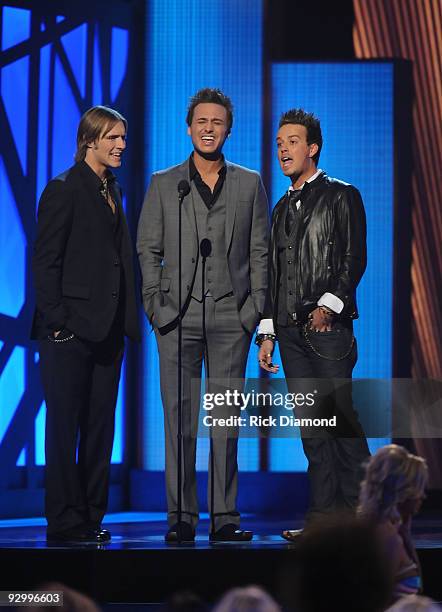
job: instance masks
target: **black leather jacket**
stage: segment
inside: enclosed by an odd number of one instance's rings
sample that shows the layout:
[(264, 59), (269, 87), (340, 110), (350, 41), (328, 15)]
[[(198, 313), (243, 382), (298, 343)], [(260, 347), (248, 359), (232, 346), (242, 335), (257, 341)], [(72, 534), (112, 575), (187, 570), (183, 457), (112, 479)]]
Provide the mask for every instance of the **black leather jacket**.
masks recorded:
[[(343, 301), (344, 308), (340, 315), (354, 319), (358, 317), (355, 294), (357, 286), (366, 268), (366, 216), (359, 191), (351, 185), (329, 177), (323, 172), (313, 181), (305, 184), (301, 194), (301, 204), (302, 219), (296, 246), (295, 286), (296, 290), (296, 310), (297, 320), (305, 320), (309, 312), (316, 308), (318, 299), (326, 292), (331, 292)], [(277, 235), (280, 222), (284, 220), (284, 209), (287, 200), (285, 194), (275, 206), (272, 216), (268, 269), (269, 279), (263, 318), (276, 318), (279, 276)]]

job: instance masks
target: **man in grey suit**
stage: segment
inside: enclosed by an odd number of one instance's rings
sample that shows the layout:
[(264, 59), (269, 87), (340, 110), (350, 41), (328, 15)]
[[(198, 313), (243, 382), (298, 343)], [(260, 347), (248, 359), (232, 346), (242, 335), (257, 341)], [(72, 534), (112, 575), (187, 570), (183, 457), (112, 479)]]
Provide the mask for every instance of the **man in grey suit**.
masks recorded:
[[(210, 379), (243, 379), (251, 338), (264, 307), (267, 277), (268, 203), (259, 174), (226, 161), (222, 154), (223, 145), (230, 133), (233, 120), (231, 100), (217, 89), (202, 89), (191, 99), (186, 120), (194, 151), (184, 163), (153, 175), (145, 199), (139, 223), (137, 247), (143, 279), (143, 301), (146, 314), (154, 327), (160, 356), (161, 391), (165, 418), (166, 460), (166, 479), (169, 529), (166, 535), (166, 542), (194, 540), (198, 514), (195, 465), (196, 455), (195, 430), (198, 422), (199, 398), (191, 400), (191, 380), (201, 378), (203, 359), (206, 372), (210, 369)], [(226, 430), (224, 434), (213, 437), (213, 484), (209, 472), (209, 508), (212, 512), (211, 541), (245, 541), (252, 539), (252, 532), (239, 529), (239, 514), (236, 508), (237, 482), (237, 436)], [(182, 291), (182, 426), (182, 521), (177, 523), (177, 429), (178, 397), (177, 386), (179, 283)], [(182, 275), (178, 271), (178, 183), (186, 180), (191, 188), (182, 203)], [(200, 246), (204, 238), (210, 245), (204, 276)], [(233, 407), (232, 414), (239, 412), (239, 407)], [(205, 301), (205, 326), (202, 320)]]

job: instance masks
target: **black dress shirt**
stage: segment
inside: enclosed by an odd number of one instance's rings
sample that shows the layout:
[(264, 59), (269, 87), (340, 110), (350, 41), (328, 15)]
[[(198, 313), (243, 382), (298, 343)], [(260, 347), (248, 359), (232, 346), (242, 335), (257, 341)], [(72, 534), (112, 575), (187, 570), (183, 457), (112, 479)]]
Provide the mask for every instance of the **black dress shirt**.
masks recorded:
[(220, 194), (224, 184), (226, 175), (226, 166), (223, 158), (222, 157), (223, 165), (218, 173), (219, 176), (214, 188), (213, 193), (208, 185), (204, 182), (195, 165), (192, 154), (189, 160), (189, 170), (190, 180), (194, 182), (197, 189), (203, 201), (208, 209), (212, 208), (216, 202)]

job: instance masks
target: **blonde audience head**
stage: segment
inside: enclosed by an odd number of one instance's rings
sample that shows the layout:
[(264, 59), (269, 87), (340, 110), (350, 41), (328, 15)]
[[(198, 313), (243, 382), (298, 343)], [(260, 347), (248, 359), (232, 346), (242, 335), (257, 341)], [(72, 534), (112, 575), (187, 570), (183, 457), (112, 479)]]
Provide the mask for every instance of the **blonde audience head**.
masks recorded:
[(376, 521), (390, 520), (396, 522), (400, 520), (403, 513), (411, 516), (419, 510), (428, 481), (428, 468), (424, 459), (410, 453), (404, 448), (395, 444), (389, 444), (379, 449), (367, 462), (364, 479), (361, 484), (358, 513), (365, 518)]
[(232, 589), (225, 594), (214, 608), (213, 612), (280, 612), (280, 607), (266, 591), (258, 586), (252, 585), (245, 587)]

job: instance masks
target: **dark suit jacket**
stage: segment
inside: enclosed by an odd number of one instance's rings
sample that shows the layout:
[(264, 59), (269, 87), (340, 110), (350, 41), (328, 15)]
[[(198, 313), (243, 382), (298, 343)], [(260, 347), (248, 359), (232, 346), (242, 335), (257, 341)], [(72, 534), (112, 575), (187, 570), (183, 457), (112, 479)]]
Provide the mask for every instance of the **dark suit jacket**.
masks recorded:
[(102, 182), (86, 162), (80, 162), (48, 183), (39, 201), (37, 233), (33, 258), (33, 270), (36, 295), (36, 309), (30, 338), (41, 338), (56, 330), (66, 328), (82, 339), (98, 342), (103, 340), (108, 334), (114, 321), (119, 303), (124, 307), (124, 333), (135, 340), (139, 337), (136, 306), (131, 241), (121, 201), (121, 190), (115, 181), (111, 185), (112, 196), (118, 209), (121, 226), (121, 246), (118, 248), (108, 211), (99, 190)]

